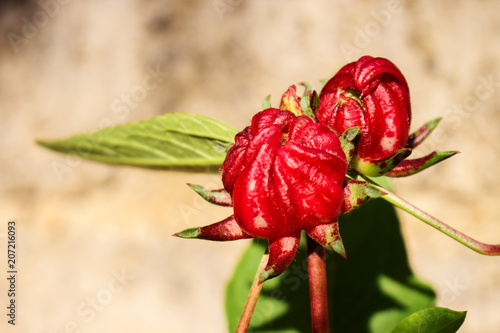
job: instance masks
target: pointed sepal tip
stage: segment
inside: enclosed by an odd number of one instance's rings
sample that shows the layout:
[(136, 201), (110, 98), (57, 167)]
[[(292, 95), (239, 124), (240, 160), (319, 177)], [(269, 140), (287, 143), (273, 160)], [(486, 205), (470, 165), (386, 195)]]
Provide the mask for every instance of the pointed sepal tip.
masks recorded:
[(332, 249), (333, 250), (339, 254), (345, 259), (347, 259), (347, 256), (344, 245), (342, 239), (335, 241), (330, 244)]
[(386, 175), (390, 177), (404, 177), (413, 175), (418, 173), (426, 169), (459, 153), (459, 151), (433, 151), (433, 152), (421, 158), (404, 160)]
[(186, 184), (205, 200), (210, 203), (221, 206), (225, 206), (227, 207), (232, 206), (232, 199), (229, 193), (225, 189), (213, 190), (209, 190), (200, 185), (188, 183)]
[(437, 126), (442, 119), (443, 118), (439, 117), (425, 123), (424, 125), (415, 132), (411, 134), (408, 138), (407, 145), (406, 147), (412, 149), (416, 147), (428, 137)]
[(190, 238), (197, 238), (200, 236), (201, 232), (200, 228), (199, 227), (195, 227), (193, 228), (189, 228), (174, 234), (172, 236), (189, 239)]
[(274, 269), (270, 268), (263, 271), (259, 274), (259, 282), (262, 283), (271, 278), (277, 276), (275, 273)]

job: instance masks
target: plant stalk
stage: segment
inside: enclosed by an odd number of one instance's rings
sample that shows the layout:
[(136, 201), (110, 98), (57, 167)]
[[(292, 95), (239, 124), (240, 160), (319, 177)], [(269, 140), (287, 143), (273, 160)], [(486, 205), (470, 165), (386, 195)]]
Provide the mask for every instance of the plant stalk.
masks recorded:
[(237, 328), (236, 333), (245, 333), (247, 332), (254, 309), (261, 291), (263, 282), (259, 282), (259, 277), (261, 272), (263, 271), (267, 264), (269, 255), (267, 249), (262, 259), (254, 279), (242, 314)]
[(326, 268), (326, 256), (324, 248), (307, 235), (308, 268), (311, 310), (311, 311), (313, 333), (329, 333), (328, 301)]
[(445, 234), (469, 248), (481, 254), (488, 255), (500, 255), (500, 244), (494, 245), (480, 242), (466, 235), (434, 217), (418, 208), (384, 188), (371, 182), (369, 186), (381, 192), (381, 198), (382, 198), (412, 215)]

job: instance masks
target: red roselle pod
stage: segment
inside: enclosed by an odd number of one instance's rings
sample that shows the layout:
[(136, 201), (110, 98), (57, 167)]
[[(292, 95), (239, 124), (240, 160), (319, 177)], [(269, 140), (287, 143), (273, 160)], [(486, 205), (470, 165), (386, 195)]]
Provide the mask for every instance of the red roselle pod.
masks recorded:
[(405, 78), (396, 66), (387, 59), (364, 56), (357, 61), (347, 64), (333, 77), (326, 84), (320, 94), (320, 104), (316, 113), (319, 122), (328, 126), (339, 135), (352, 126), (360, 126), (361, 134), (357, 148), (357, 152), (352, 162), (352, 166), (360, 172), (372, 176), (378, 176), (389, 171), (410, 154), (411, 150), (405, 148), (408, 140), (411, 115), (409, 89)]
[(221, 169), (223, 183), (227, 196), (218, 191), (209, 191), (192, 186), (198, 193), (211, 202), (227, 205), (233, 204), (234, 215), (222, 221), (205, 227), (187, 229), (175, 235), (186, 238), (198, 238), (223, 241), (254, 237), (269, 239), (269, 255), (268, 264), (260, 276), (261, 281), (281, 274), (292, 262), (299, 245), (302, 230), (306, 231), (318, 243), (345, 256), (345, 252), (338, 229), (338, 216), (342, 213), (343, 205), (344, 180), (347, 170), (347, 160), (339, 139), (335, 133), (325, 125), (315, 122), (307, 116), (296, 116), (290, 111), (270, 108), (256, 114), (252, 120), (252, 124), (235, 136), (235, 143), (228, 152)]
[[(347, 168), (347, 161), (337, 136), (328, 127), (314, 122), (307, 116), (296, 117), (292, 112), (278, 109), (267, 109), (254, 116), (251, 125), (236, 136), (235, 144), (229, 151), (221, 170), (224, 187), (232, 196), (235, 218), (239, 226), (250, 236), (269, 239), (269, 263), (263, 274), (269, 277), (279, 275), (292, 261), (299, 243), (301, 230), (305, 230), (320, 243), (333, 249), (340, 247), (340, 237), (338, 233), (337, 218), (341, 212), (343, 201), (343, 183)], [(325, 236), (325, 232), (332, 233), (331, 238)], [(328, 238), (332, 244), (326, 244)], [(343, 253), (343, 245), (339, 252)]]
[(292, 235), (303, 230), (308, 230), (320, 224), (329, 223), (339, 215), (342, 202), (342, 185), (346, 172), (346, 159), (336, 135), (324, 125), (316, 123), (306, 116), (296, 117), (290, 112), (276, 109), (268, 109), (254, 116), (251, 126), (237, 136), (235, 145), (230, 150), (222, 167), (223, 183), (225, 188), (232, 196), (235, 217), (242, 228), (248, 233), (256, 237), (274, 239)]

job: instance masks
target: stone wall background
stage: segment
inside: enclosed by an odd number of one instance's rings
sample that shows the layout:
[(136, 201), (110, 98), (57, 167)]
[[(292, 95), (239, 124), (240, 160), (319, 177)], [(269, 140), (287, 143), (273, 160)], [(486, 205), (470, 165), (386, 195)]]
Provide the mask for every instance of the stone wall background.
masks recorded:
[[(344, 1), (274, 1), (217, 0), (209, 1), (104, 0), (98, 1), (43, 0), (39, 1), (3, 1), (0, 6), (0, 221), (16, 218), (19, 228), (19, 299), (18, 328), (25, 332), (94, 332), (105, 331), (128, 332), (222, 332), (227, 330), (223, 310), (223, 292), (226, 281), (247, 242), (219, 244), (175, 239), (169, 235), (181, 229), (223, 219), (229, 210), (202, 203), (184, 183), (190, 182), (212, 187), (220, 185), (218, 176), (115, 167), (74, 159), (42, 149), (34, 144), (36, 138), (60, 138), (113, 124), (145, 118), (161, 113), (186, 111), (221, 118), (239, 129), (247, 124), (265, 96), (272, 93), (274, 104), (290, 84), (308, 80), (319, 86), (319, 79), (328, 78), (346, 63), (366, 54), (386, 57), (394, 61), (406, 76), (411, 88), (414, 130), (430, 118), (444, 117), (439, 129), (417, 155), (433, 149), (462, 151), (460, 155), (418, 176), (393, 183), (400, 196), (474, 237), (487, 242), (500, 242), (500, 182), (497, 176), (500, 154), (500, 1)], [(500, 324), (500, 259), (480, 256), (411, 217), (401, 214), (411, 262), (416, 273), (434, 284), (439, 294), (439, 305), (469, 312), (461, 332), (495, 332)], [(154, 71), (158, 84), (155, 88), (143, 83)], [(0, 279), (1, 300), (5, 300), (6, 280)], [(5, 248), (6, 228), (3, 221), (0, 240)], [(2, 250), (0, 260), (6, 261), (6, 250)]]

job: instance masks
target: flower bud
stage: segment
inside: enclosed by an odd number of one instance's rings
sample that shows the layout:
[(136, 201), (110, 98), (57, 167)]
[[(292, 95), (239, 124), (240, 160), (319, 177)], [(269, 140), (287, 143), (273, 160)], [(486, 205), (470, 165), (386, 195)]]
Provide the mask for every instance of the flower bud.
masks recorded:
[[(229, 150), (221, 169), (224, 190), (209, 191), (198, 185), (189, 185), (206, 200), (217, 205), (232, 206), (235, 214), (222, 221), (203, 227), (187, 229), (173, 235), (180, 237), (225, 241), (254, 237), (268, 239), (269, 260), (260, 276), (261, 281), (280, 275), (290, 265), (294, 258), (300, 242), (301, 231), (305, 230), (309, 236), (326, 248), (337, 252), (345, 257), (345, 251), (339, 231), (337, 218), (343, 212), (344, 200), (344, 180), (347, 170), (347, 159), (337, 135), (327, 126), (313, 121), (310, 117), (303, 115), (297, 116), (289, 110), (269, 108), (256, 114), (252, 119), (251, 125), (236, 135), (234, 144)], [(293, 86), (284, 96), (284, 100), (295, 103)]]
[(324, 125), (314, 122), (306, 116), (297, 117), (290, 112), (276, 109), (267, 109), (254, 116), (251, 126), (236, 136), (235, 145), (231, 148), (221, 169), (224, 187), (232, 196), (235, 217), (242, 229), (249, 234), (257, 237), (273, 239), (296, 234), (302, 230), (308, 230), (318, 225), (332, 222), (340, 213), (342, 205), (342, 185), (347, 168), (345, 155), (340, 146), (340, 142), (336, 135)]
[(301, 99), (297, 96), (296, 91), (296, 86), (292, 84), (282, 96), (279, 109), (280, 108), (282, 110), (286, 110), (290, 111), (296, 115), (297, 116), (303, 115), (304, 113), (301, 106)]
[[(307, 116), (296, 116), (291, 111), (269, 108), (255, 115), (250, 126), (236, 135), (234, 146), (229, 150), (221, 169), (224, 188), (231, 195), (234, 212), (234, 218), (242, 231), (241, 235), (269, 239), (269, 261), (261, 276), (261, 281), (281, 274), (291, 263), (299, 246), (301, 230), (305, 230), (314, 239), (327, 248), (334, 250), (345, 256), (344, 249), (338, 228), (337, 217), (342, 213), (343, 199), (343, 183), (347, 170), (347, 161), (339, 139), (335, 133), (326, 126), (315, 122)], [(231, 230), (230, 236), (240, 234), (232, 227), (223, 223), (214, 227), (221, 230)], [(196, 235), (202, 235), (204, 231), (203, 227)]]
[(399, 152), (399, 157), (391, 161), (394, 165), (401, 160), (401, 156), (406, 157), (410, 152), (400, 151), (407, 145), (411, 113), (409, 91), (407, 83), (403, 75), (395, 65), (387, 59), (364, 56), (357, 61), (347, 64), (332, 78), (327, 82), (320, 94), (320, 104), (316, 113), (319, 122), (326, 125), (339, 135), (349, 128), (359, 126), (362, 133), (358, 143), (356, 156), (353, 160), (354, 167), (359, 171), (369, 175), (380, 175), (380, 169), (384, 172), (390, 171), (383, 168), (372, 168), (373, 165), (385, 163), (381, 161), (389, 158)]

